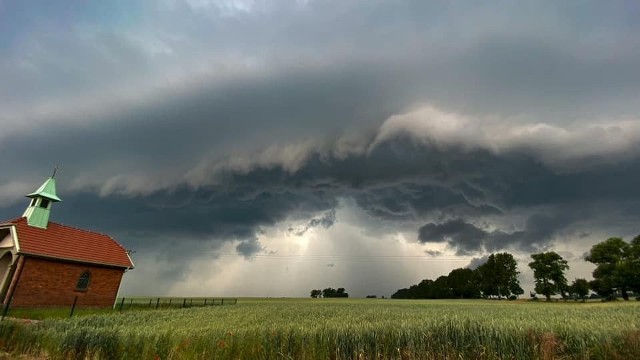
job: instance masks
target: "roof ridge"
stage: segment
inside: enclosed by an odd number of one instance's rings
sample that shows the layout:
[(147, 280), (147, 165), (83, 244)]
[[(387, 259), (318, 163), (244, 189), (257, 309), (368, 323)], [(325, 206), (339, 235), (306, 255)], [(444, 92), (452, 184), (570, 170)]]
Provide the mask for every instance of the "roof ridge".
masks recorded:
[(116, 240), (107, 235), (107, 234), (91, 230), (90, 230), (79, 228), (75, 226), (68, 225), (61, 223), (50, 221), (49, 220), (49, 224), (52, 224), (68, 228), (84, 232), (91, 233), (99, 235), (108, 237), (112, 239), (112, 240)]
[[(49, 221), (49, 224), (52, 224), (84, 232), (96, 234), (98, 235), (105, 236), (113, 240), (116, 240), (113, 238), (109, 235), (101, 232), (85, 229), (80, 228), (75, 226), (67, 225), (62, 223), (51, 221)], [(0, 223), (1, 224), (13, 224), (19, 222), (24, 219), (26, 220), (26, 217), (23, 216), (12, 219), (1, 222)]]

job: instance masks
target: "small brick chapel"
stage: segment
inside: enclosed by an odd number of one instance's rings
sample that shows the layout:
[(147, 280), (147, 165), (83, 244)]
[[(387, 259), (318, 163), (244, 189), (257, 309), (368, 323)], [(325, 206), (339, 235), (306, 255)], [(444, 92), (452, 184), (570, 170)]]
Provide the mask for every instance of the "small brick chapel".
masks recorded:
[(48, 221), (52, 205), (62, 200), (56, 195), (55, 173), (34, 192), (26, 196), (31, 199), (22, 217), (0, 222), (0, 298), (3, 306), (20, 307), (66, 307), (77, 301), (77, 306), (100, 307), (110, 307), (114, 305), (124, 273), (134, 267), (126, 249), (110, 236)]

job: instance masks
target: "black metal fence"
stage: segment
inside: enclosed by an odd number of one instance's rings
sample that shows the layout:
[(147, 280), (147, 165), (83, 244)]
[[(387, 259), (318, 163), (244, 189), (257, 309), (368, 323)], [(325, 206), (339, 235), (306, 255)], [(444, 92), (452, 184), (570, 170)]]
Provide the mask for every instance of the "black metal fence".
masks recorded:
[[(69, 299), (69, 305), (40, 307), (36, 306), (32, 307), (11, 307), (10, 303), (0, 304), (0, 322), (7, 317), (15, 317), (31, 319), (37, 319), (70, 317), (89, 314), (105, 314), (131, 310), (144, 311), (149, 310), (189, 308), (194, 307), (237, 305), (237, 298), (188, 297), (125, 297), (117, 298), (113, 306), (107, 307), (100, 307), (89, 305), (83, 302), (83, 297), (77, 295)], [(91, 299), (95, 301), (95, 296)]]
[(180, 297), (123, 297), (117, 299), (114, 308), (119, 311), (130, 309), (139, 309), (143, 308), (154, 309), (184, 308), (210, 306), (237, 305), (237, 298), (224, 298), (192, 297), (194, 298)]

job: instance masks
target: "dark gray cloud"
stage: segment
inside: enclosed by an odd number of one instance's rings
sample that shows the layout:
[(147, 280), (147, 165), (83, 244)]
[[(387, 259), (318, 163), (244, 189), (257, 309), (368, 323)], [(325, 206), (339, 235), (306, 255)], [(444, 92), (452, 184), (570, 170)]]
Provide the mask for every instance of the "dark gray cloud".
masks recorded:
[(260, 243), (257, 239), (251, 239), (247, 240), (242, 240), (236, 247), (236, 251), (240, 254), (246, 257), (251, 257), (251, 255), (255, 254), (262, 251), (264, 249)]
[(463, 253), (469, 250), (481, 251), (484, 243), (491, 234), (459, 219), (448, 221), (442, 224), (435, 224), (431, 223), (423, 226), (419, 229), (418, 239), (423, 242), (447, 242), (451, 246), (457, 248), (459, 253)]
[(316, 227), (320, 227), (326, 229), (330, 228), (336, 221), (336, 214), (335, 209), (331, 209), (333, 210), (328, 211), (320, 217), (314, 217), (301, 227), (297, 228), (290, 227), (288, 231), (298, 236), (302, 236), (309, 230)]
[[(413, 144), (400, 136), (368, 154), (339, 158), (313, 155), (293, 174), (282, 167), (255, 167), (247, 172), (227, 171), (222, 177), (222, 184), (196, 189), (186, 186), (134, 196), (114, 195), (101, 197), (88, 192), (69, 194), (54, 212), (54, 218), (100, 230), (122, 234), (123, 239), (152, 237), (157, 233), (182, 235), (200, 239), (253, 240), (261, 227), (271, 226), (292, 216), (308, 220), (298, 232), (315, 227), (329, 228), (336, 220), (334, 210), (339, 198), (351, 198), (371, 216), (387, 220), (404, 221), (419, 221), (426, 218), (439, 218), (441, 222), (425, 225), (420, 231), (420, 240), (444, 241), (447, 237), (460, 253), (521, 246), (523, 250), (546, 245), (557, 231), (580, 219), (593, 218), (592, 204), (639, 201), (632, 195), (640, 170), (640, 164), (635, 160), (567, 174), (557, 174), (527, 155), (497, 155), (482, 151), (465, 151), (453, 148), (442, 151), (430, 145)], [(530, 215), (520, 231), (486, 231), (460, 219), (503, 215), (512, 210), (549, 205), (557, 215)], [(2, 210), (10, 217), (19, 211), (19, 205)]]
[(452, 219), (440, 224), (428, 223), (418, 229), (418, 240), (424, 243), (432, 242), (445, 243), (450, 247), (456, 249), (456, 254), (461, 255), (508, 250), (515, 250), (519, 252), (530, 252), (543, 250), (548, 247), (556, 234), (573, 223), (580, 215), (568, 214), (532, 214), (526, 221), (522, 230), (507, 232), (500, 230), (486, 230), (460, 219)]
[(443, 254), (443, 252), (435, 250), (425, 250), (425, 254), (429, 255), (430, 256), (434, 256), (432, 257), (438, 256)]
[(256, 239), (261, 227), (271, 226), (286, 219), (291, 213), (296, 213), (300, 216), (312, 216), (319, 211), (333, 208), (336, 203), (335, 199), (292, 190), (256, 189), (247, 189), (239, 188), (234, 191), (209, 188), (193, 191), (185, 187), (168, 192), (157, 192), (145, 197), (127, 198), (115, 196), (101, 198), (89, 195), (66, 198), (56, 211), (56, 218), (65, 221), (70, 218), (73, 223), (118, 234), (131, 245), (143, 248), (155, 246), (155, 237), (160, 234), (164, 236), (193, 238), (211, 242), (239, 240), (244, 242), (236, 248), (245, 256), (260, 249)]

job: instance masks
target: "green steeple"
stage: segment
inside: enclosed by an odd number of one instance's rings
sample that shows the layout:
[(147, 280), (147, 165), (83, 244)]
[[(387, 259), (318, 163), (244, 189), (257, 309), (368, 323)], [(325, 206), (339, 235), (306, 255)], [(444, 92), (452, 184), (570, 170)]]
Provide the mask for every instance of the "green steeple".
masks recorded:
[(32, 199), (28, 207), (24, 212), (23, 217), (26, 217), (28, 225), (43, 228), (47, 228), (51, 206), (53, 202), (58, 202), (62, 200), (57, 196), (56, 191), (55, 180), (52, 176), (45, 181), (36, 191), (26, 196)]

